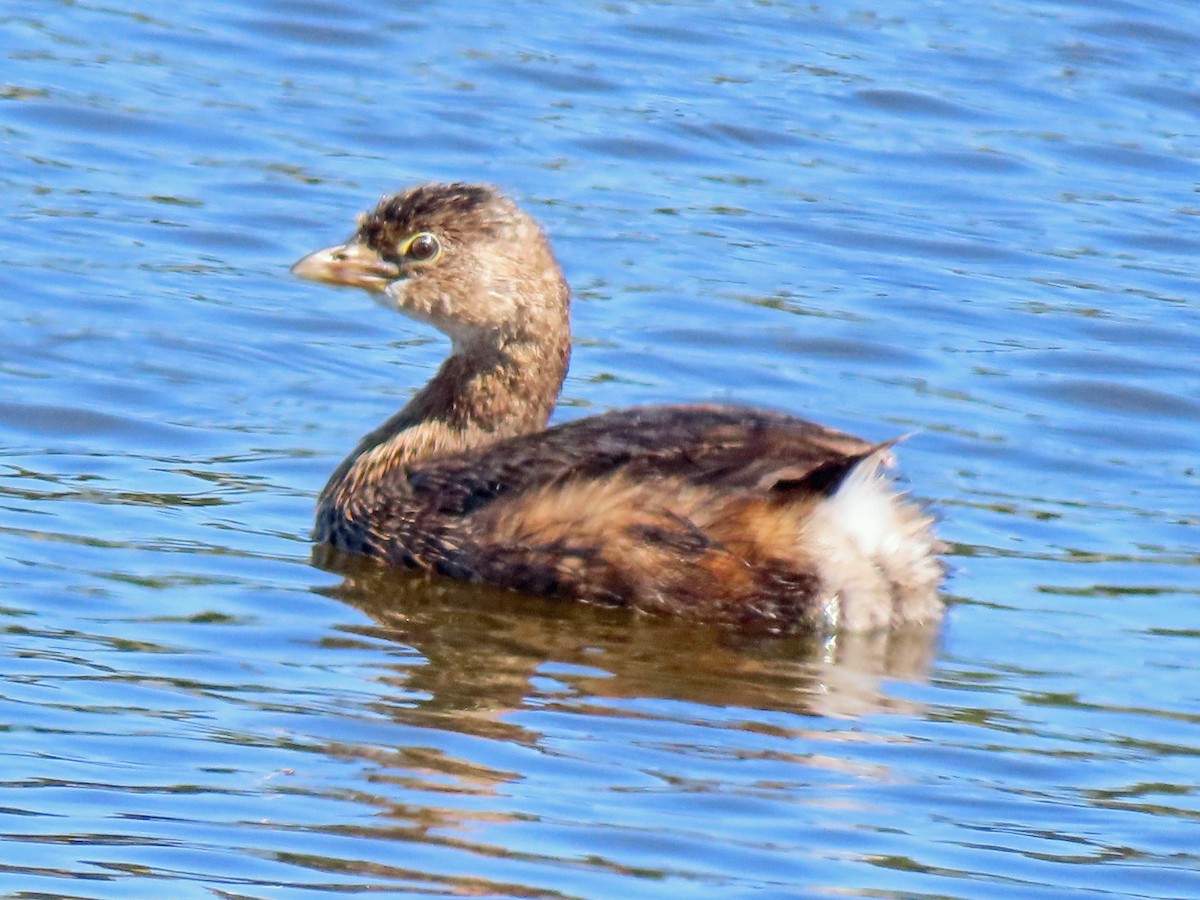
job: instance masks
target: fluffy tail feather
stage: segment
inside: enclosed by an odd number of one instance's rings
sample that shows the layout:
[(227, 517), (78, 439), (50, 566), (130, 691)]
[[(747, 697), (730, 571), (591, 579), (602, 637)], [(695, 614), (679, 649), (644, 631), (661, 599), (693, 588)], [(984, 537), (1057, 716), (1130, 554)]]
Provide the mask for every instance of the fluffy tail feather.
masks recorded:
[(940, 616), (941, 605), (936, 592), (944, 571), (936, 555), (941, 546), (931, 530), (932, 518), (915, 502), (899, 493), (881, 469), (891, 464), (891, 448), (898, 441), (888, 441), (849, 461), (839, 478), (829, 478), (830, 486), (811, 518), (803, 539), (818, 550), (815, 562), (828, 595), (825, 601), (836, 626), (859, 630), (930, 621)]

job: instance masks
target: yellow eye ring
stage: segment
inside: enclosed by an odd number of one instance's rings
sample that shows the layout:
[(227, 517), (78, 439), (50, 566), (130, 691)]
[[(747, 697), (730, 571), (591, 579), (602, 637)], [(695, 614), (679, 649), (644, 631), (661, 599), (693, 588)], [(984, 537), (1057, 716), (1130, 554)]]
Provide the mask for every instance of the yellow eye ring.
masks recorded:
[(442, 250), (440, 242), (436, 236), (429, 232), (419, 232), (406, 239), (399, 247), (400, 255), (412, 262), (420, 264), (428, 264), (434, 262), (440, 257)]

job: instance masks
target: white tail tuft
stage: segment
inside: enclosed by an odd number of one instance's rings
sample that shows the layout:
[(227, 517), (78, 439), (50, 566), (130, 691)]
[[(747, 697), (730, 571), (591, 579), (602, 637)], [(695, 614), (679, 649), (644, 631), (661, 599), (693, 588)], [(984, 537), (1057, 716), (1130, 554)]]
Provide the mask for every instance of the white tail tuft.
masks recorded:
[(941, 612), (936, 590), (943, 571), (935, 555), (939, 546), (930, 529), (931, 519), (914, 503), (901, 496), (880, 468), (891, 464), (890, 442), (876, 449), (853, 468), (834, 493), (817, 507), (803, 537), (816, 551), (815, 561), (826, 589), (825, 609), (836, 612), (837, 620), (829, 624), (856, 631), (935, 619)]

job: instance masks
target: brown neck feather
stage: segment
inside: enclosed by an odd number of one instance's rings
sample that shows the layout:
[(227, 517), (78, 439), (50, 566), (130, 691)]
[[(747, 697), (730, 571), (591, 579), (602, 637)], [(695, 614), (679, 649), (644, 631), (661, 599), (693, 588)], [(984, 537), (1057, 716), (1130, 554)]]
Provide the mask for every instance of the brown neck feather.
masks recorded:
[(501, 345), (486, 343), (457, 347), (432, 379), (401, 410), (363, 438), (353, 452), (336, 469), (321, 494), (322, 504), (362, 493), (388, 470), (489, 444), (504, 438), (542, 430), (550, 417), (567, 370), (570, 350), (569, 330), (565, 320), (557, 327), (547, 326), (548, 333), (534, 338), (512, 338)]

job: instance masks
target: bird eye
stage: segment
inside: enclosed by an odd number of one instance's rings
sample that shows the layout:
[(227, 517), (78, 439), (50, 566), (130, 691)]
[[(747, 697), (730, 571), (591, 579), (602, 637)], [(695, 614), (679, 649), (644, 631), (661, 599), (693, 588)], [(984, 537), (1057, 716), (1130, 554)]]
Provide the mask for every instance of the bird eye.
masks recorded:
[(437, 259), (441, 253), (441, 245), (436, 236), (428, 232), (421, 232), (410, 238), (404, 245), (401, 253), (410, 260), (420, 263), (429, 263)]

